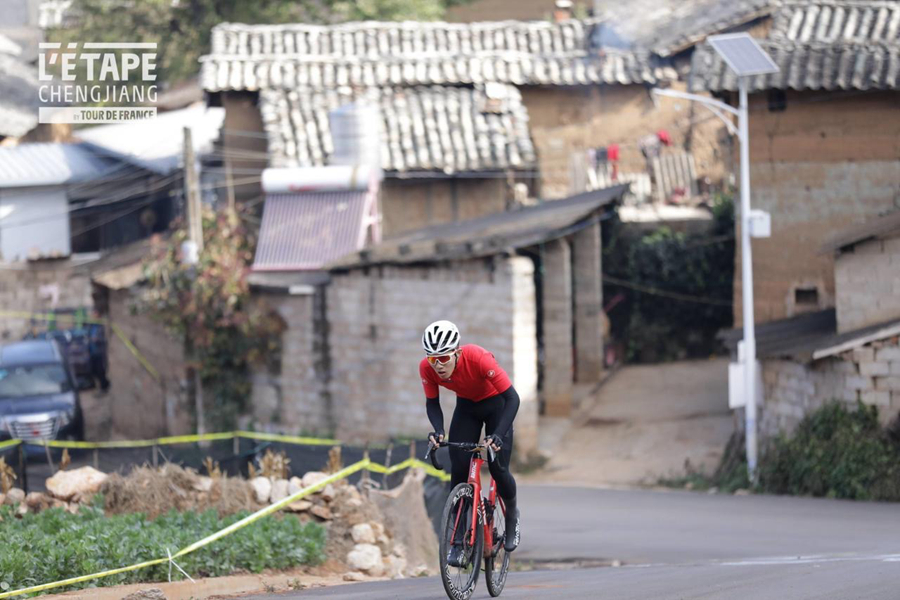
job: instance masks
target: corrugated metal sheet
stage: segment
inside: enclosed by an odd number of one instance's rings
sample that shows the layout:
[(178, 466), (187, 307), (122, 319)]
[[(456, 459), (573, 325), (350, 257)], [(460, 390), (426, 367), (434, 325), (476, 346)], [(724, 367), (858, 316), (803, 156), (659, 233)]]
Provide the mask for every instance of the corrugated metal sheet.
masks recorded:
[(330, 263), (329, 268), (340, 270), (387, 263), (396, 264), (454, 260), (505, 253), (515, 249), (534, 245), (568, 234), (570, 230), (601, 212), (609, 205), (621, 200), (627, 189), (628, 185), (619, 185), (611, 188), (587, 192), (561, 200), (548, 201), (536, 206), (494, 214), (475, 219), (433, 226), (406, 233), (356, 253), (350, 254)]
[(685, 152), (673, 152), (654, 157), (652, 161), (657, 199), (658, 203), (665, 203), (676, 190), (683, 190), (684, 196), (693, 197), (697, 196), (696, 168), (693, 155)]
[(822, 246), (821, 253), (831, 253), (870, 239), (880, 239), (894, 235), (900, 232), (900, 209), (887, 215), (856, 224), (841, 231), (831, 240)]
[[(483, 89), (454, 87), (374, 88), (363, 95), (378, 104), (382, 121), (382, 168), (387, 171), (403, 172), (421, 170), (451, 172), (468, 172), (512, 168), (532, 168), (537, 161), (528, 126), (528, 114), (516, 87), (498, 84), (500, 89), (491, 91), (491, 99)], [(272, 167), (323, 166), (334, 151), (328, 112), (359, 98), (350, 88), (341, 90), (305, 88), (291, 91), (265, 90), (260, 94), (260, 108), (269, 143)]]
[(99, 126), (78, 130), (74, 135), (98, 151), (160, 174), (167, 174), (180, 168), (183, 150), (184, 127), (191, 127), (194, 150), (199, 155), (212, 151), (214, 142), (219, 136), (225, 114), (224, 108), (208, 108), (202, 105), (158, 114), (157, 118)]
[(0, 147), (0, 188), (25, 187), (83, 182), (100, 177), (111, 168), (111, 161), (98, 156), (84, 145), (78, 144), (44, 143), (36, 143), (7, 147)]
[(351, 23), (329, 26), (295, 24), (278, 26), (223, 24), (213, 28), (211, 53), (202, 58), (201, 84), (207, 91), (281, 89), (348, 86), (375, 87), (406, 85), (452, 85), (490, 82), (553, 85), (655, 83), (661, 79), (675, 79), (675, 71), (648, 51), (607, 49), (601, 52), (592, 47), (591, 36), (596, 20), (572, 20), (561, 23), (542, 21), (510, 21), (463, 24), (437, 22)]
[(365, 241), (366, 220), (375, 198), (367, 191), (342, 191), (338, 192), (314, 192), (295, 194), (270, 194), (266, 196), (262, 223), (253, 268), (260, 271), (271, 270), (311, 270), (321, 268), (325, 263), (360, 249)]

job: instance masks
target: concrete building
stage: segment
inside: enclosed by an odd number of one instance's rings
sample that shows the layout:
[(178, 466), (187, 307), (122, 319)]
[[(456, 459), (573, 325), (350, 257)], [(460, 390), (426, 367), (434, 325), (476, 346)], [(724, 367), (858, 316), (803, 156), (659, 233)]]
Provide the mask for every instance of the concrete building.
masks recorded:
[[(518, 445), (525, 453), (535, 449), (538, 414), (565, 416), (571, 412), (574, 382), (597, 382), (603, 369), (600, 221), (625, 190), (619, 187), (472, 220), (416, 230), (331, 263), (327, 282), (312, 280), (310, 273), (255, 273), (251, 279), (256, 290), (285, 322), (280, 363), (255, 375), (253, 413), (245, 418), (257, 427), (274, 430), (336, 433), (337, 437), (372, 441), (393, 437), (420, 436), (427, 424), (417, 366), (422, 356), (420, 336), (426, 324), (442, 317), (458, 323), (466, 342), (488, 347), (510, 374), (523, 402), (517, 422)], [(452, 410), (451, 393), (443, 393), (446, 412)]]
[[(900, 195), (900, 156), (896, 142), (900, 133), (900, 4), (893, 2), (858, 2), (853, 0), (785, 1), (773, 14), (769, 33), (759, 29), (761, 46), (772, 56), (782, 72), (749, 79), (752, 206), (772, 213), (772, 237), (754, 240), (753, 263), (756, 320), (763, 323), (836, 306), (835, 257), (817, 252), (821, 245), (847, 225), (869, 219), (898, 206)], [(711, 47), (703, 46), (693, 56), (692, 90), (712, 91), (736, 104), (737, 80)], [(739, 247), (735, 255), (734, 314), (737, 321), (742, 313), (741, 258)]]
[[(806, 414), (835, 399), (853, 405), (858, 401), (878, 407), (881, 421), (886, 424), (900, 414), (900, 212), (893, 212), (887, 215), (844, 230), (818, 250), (835, 261), (836, 308), (813, 312), (787, 319), (773, 321), (757, 327), (758, 352), (762, 367), (765, 394), (759, 428), (763, 436), (772, 436), (781, 431), (790, 431)], [(733, 330), (724, 336), (727, 344), (734, 348), (742, 336), (742, 330)]]

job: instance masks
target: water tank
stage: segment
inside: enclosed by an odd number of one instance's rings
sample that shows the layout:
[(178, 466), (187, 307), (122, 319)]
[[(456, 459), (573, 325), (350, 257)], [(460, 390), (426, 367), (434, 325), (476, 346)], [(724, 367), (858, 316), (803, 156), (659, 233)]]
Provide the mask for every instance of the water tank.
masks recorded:
[(329, 162), (333, 165), (365, 165), (377, 168), (382, 167), (381, 158), (382, 120), (378, 106), (370, 102), (357, 101), (340, 107), (329, 114), (329, 122), (333, 141), (334, 151)]

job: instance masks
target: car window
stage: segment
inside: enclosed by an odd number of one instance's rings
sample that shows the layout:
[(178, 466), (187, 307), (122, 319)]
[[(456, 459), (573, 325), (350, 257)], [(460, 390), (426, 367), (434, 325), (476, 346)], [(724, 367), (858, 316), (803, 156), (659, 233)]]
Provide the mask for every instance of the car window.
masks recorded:
[(7, 398), (20, 398), (32, 396), (64, 393), (72, 390), (63, 367), (56, 365), (33, 365), (27, 366), (6, 367), (0, 370), (0, 397)]

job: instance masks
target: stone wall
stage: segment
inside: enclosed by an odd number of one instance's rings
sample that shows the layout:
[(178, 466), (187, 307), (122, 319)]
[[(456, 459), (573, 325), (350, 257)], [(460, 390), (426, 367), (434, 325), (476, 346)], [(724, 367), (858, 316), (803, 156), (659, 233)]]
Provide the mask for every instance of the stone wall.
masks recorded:
[(541, 255), (543, 271), (541, 284), (543, 335), (543, 374), (542, 389), (545, 411), (548, 416), (568, 416), (572, 408), (573, 376), (574, 372), (573, 355), (573, 300), (571, 243), (563, 238), (544, 244)]
[[(896, 207), (900, 192), (900, 158), (896, 142), (900, 135), (898, 92), (876, 92), (843, 96), (814, 92), (788, 92), (786, 110), (769, 112), (766, 95), (758, 94), (751, 96), (749, 117), (752, 207), (770, 212), (772, 217), (772, 237), (753, 240), (753, 261), (755, 316), (757, 323), (789, 317), (804, 311), (831, 307), (835, 305), (834, 258), (829, 254), (819, 254), (821, 246), (850, 224), (867, 220)], [(735, 253), (734, 298), (735, 321), (740, 322), (742, 310), (741, 249), (737, 243)], [(817, 289), (817, 303), (798, 306), (795, 300), (798, 289)]]
[(109, 437), (121, 439), (143, 439), (161, 436), (195, 433), (195, 426), (188, 386), (186, 362), (183, 345), (167, 333), (162, 325), (142, 314), (132, 315), (131, 308), (133, 297), (128, 289), (109, 292), (108, 300), (109, 320), (160, 375), (160, 382), (153, 377), (118, 336), (108, 331), (109, 377), (112, 386), (104, 401), (109, 402), (112, 425)]
[(835, 400), (854, 406), (858, 400), (878, 407), (881, 421), (886, 424), (900, 413), (900, 347), (895, 337), (846, 352), (838, 356), (820, 360), (808, 365), (788, 360), (765, 360), (762, 366), (765, 391), (765, 399), (760, 418), (760, 432), (763, 437), (771, 437), (781, 431), (790, 432), (804, 416), (814, 411), (827, 402)]
[(877, 324), (900, 317), (900, 236), (885, 240), (872, 240), (858, 244), (840, 253), (835, 262), (836, 314), (839, 333)]
[[(473, 343), (491, 350), (511, 377), (522, 401), (516, 422), (517, 448), (527, 452), (536, 446), (537, 416), (537, 368), (536, 313), (533, 262), (524, 257), (502, 258), (498, 257), (419, 267), (382, 266), (335, 275), (326, 291), (331, 368), (330, 394), (340, 439), (382, 440), (392, 436), (420, 437), (429, 430), (418, 366), (422, 356), (420, 336), (426, 325), (437, 319), (450, 319), (460, 326), (464, 343)], [(454, 395), (444, 390), (441, 396), (447, 426), (455, 404)]]
[(324, 291), (320, 289), (311, 294), (295, 295), (267, 293), (259, 295), (268, 308), (276, 312), (284, 322), (284, 330), (281, 336), (280, 357), (276, 357), (277, 364), (258, 366), (253, 371), (253, 388), (250, 411), (242, 420), (241, 426), (283, 433), (323, 436), (332, 436), (334, 428), (327, 386), (328, 381), (324, 332), (317, 314), (324, 297)]

